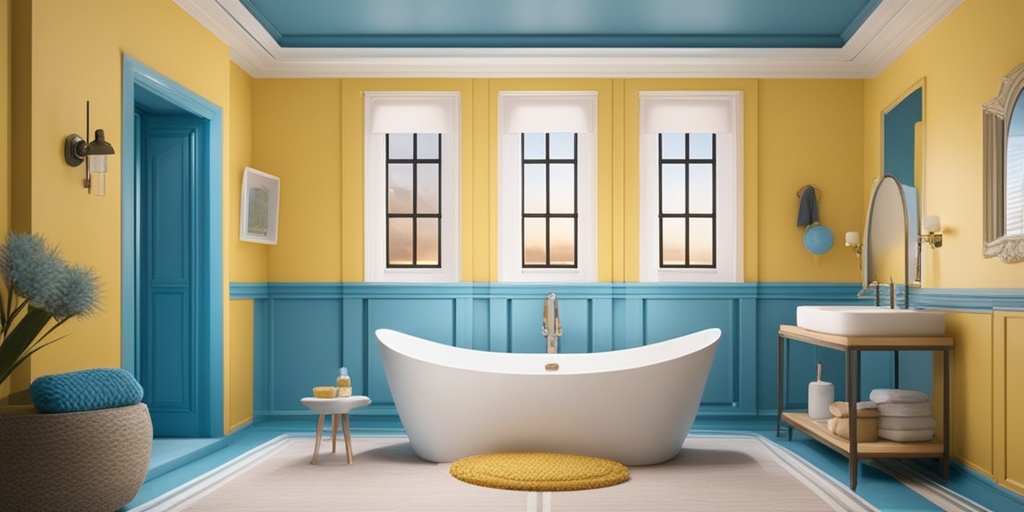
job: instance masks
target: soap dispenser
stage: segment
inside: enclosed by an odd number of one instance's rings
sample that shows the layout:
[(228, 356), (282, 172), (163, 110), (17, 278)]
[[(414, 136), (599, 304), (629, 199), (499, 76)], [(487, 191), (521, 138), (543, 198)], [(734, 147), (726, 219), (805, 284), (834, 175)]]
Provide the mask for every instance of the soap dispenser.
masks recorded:
[(351, 380), (346, 367), (341, 367), (339, 370), (336, 385), (338, 389), (338, 397), (348, 397), (352, 396), (352, 391)]

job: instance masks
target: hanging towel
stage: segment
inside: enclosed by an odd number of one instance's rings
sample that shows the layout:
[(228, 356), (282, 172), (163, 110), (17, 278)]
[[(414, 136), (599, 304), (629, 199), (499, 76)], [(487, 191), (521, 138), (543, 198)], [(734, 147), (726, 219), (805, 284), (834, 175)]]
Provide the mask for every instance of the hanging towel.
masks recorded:
[(820, 218), (818, 209), (816, 189), (811, 185), (807, 185), (800, 191), (800, 201), (797, 222), (797, 226), (806, 226), (820, 222)]

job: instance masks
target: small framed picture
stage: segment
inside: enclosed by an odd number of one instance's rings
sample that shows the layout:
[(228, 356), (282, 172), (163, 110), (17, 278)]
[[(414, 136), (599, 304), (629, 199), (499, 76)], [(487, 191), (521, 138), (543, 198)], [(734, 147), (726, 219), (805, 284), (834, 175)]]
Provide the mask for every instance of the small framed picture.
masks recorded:
[(278, 226), (280, 178), (252, 168), (246, 167), (243, 175), (241, 199), (240, 234), (240, 240), (257, 243), (276, 245), (278, 236)]

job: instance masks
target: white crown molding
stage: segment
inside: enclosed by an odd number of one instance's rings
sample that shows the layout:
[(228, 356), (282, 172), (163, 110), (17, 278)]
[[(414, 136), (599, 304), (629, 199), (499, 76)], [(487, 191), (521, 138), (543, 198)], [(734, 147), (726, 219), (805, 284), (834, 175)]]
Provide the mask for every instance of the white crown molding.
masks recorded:
[(836, 49), (591, 49), (496, 49), (474, 48), (345, 49), (323, 48), (282, 48), (238, 0), (174, 0), (178, 5), (229, 46), (231, 59), (254, 78), (432, 77), (682, 77), (797, 78), (870, 78), (876, 76), (964, 0), (884, 0), (843, 47)]

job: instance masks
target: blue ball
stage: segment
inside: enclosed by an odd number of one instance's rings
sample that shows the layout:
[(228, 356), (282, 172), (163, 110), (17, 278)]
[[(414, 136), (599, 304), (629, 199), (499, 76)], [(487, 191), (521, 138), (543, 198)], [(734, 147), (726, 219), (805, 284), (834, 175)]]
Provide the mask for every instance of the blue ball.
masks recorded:
[(805, 231), (803, 238), (804, 247), (813, 254), (818, 255), (823, 254), (832, 248), (834, 241), (834, 236), (830, 229), (820, 224), (808, 227)]

